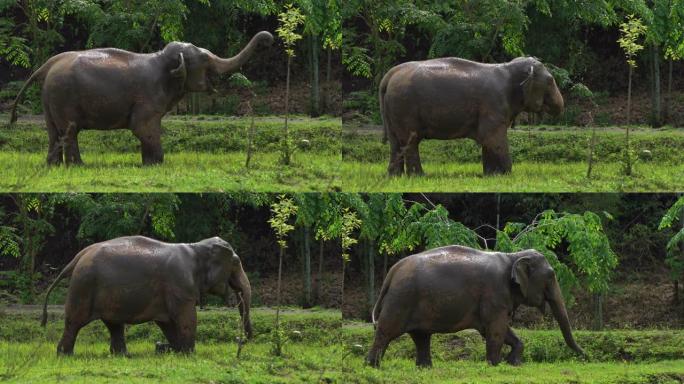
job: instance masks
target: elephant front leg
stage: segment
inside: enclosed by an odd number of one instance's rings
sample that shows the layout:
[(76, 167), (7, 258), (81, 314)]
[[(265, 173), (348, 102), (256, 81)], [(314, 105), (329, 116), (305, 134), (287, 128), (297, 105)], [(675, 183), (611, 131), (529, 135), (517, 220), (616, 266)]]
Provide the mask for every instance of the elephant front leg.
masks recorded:
[(171, 342), (171, 347), (178, 352), (189, 353), (194, 351), (196, 332), (197, 321), (196, 317), (195, 302), (194, 300), (185, 304), (174, 321), (176, 338), (176, 343)]
[(486, 343), (486, 356), (487, 360), (490, 364), (495, 366), (499, 364), (501, 360), (501, 351), (509, 329), (507, 321), (507, 314), (503, 314), (498, 316), (488, 324), (484, 331)]
[(512, 169), (512, 162), (509, 150), (509, 145), (506, 135), (504, 134), (486, 141), (482, 145), (482, 153), (483, 171), (485, 175), (504, 174), (510, 173)]
[(516, 366), (520, 365), (522, 362), (522, 357), (524, 346), (522, 342), (519, 338), (513, 331), (510, 327), (509, 327), (504, 340), (505, 344), (511, 346), (511, 350), (506, 359), (509, 364)]
[(431, 334), (422, 332), (416, 332), (411, 332), (410, 335), (415, 344), (416, 350), (416, 366), (425, 368), (432, 367), (430, 344), (431, 340)]
[(125, 341), (125, 328), (124, 324), (116, 324), (104, 321), (103, 321), (108, 329), (110, 333), (110, 352), (115, 355), (119, 355), (128, 356), (127, 348)]
[(134, 123), (133, 132), (138, 139), (140, 140), (143, 165), (150, 165), (163, 163), (164, 155), (161, 143), (161, 117), (156, 117), (156, 116), (147, 120)]

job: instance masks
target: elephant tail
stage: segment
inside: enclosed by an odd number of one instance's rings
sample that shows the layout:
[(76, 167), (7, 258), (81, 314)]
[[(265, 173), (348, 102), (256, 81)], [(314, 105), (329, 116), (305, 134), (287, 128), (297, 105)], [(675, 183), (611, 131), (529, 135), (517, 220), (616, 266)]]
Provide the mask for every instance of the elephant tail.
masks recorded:
[(18, 105), (21, 100), (24, 93), (29, 86), (35, 81), (42, 81), (45, 77), (50, 69), (61, 55), (56, 55), (48, 60), (29, 77), (25, 82), (22, 87), (19, 91), (11, 107), (10, 114), (10, 125), (14, 124), (17, 119), (17, 112), (16, 110)]
[(372, 318), (372, 323), (375, 328), (379, 315), (382, 308), (382, 302), (390, 286), (394, 270), (394, 268), (391, 268), (384, 280), (382, 286), (375, 304), (373, 308), (371, 316)]
[(45, 297), (42, 316), (41, 321), (41, 326), (46, 326), (47, 320), (47, 308), (49, 295), (53, 289), (58, 283), (61, 280), (65, 277), (69, 277), (83, 254), (84, 254), (85, 249), (76, 255), (72, 260), (59, 274), (53, 283), (49, 287), (46, 292)]
[(383, 132), (382, 143), (386, 145), (388, 138), (388, 127), (389, 123), (385, 111), (384, 100), (387, 88), (391, 75), (393, 71), (391, 69), (382, 79), (379, 86), (379, 93), (378, 97), (379, 101), (379, 108), (381, 116), (383, 123)]

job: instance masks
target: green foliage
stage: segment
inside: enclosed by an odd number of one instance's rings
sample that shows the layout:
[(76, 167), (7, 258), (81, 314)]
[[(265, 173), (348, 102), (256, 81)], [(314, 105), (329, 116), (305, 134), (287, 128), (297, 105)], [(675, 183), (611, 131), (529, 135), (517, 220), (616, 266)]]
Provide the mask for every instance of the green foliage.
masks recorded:
[(343, 208), (342, 211), (341, 230), (340, 234), (341, 240), (342, 255), (343, 264), (348, 263), (350, 259), (349, 250), (352, 246), (358, 243), (358, 240), (352, 237), (352, 233), (361, 226), (362, 222), (357, 216), (356, 213), (347, 208)]
[(30, 49), (25, 38), (13, 35), (14, 26), (12, 21), (6, 18), (0, 18), (0, 57), (12, 65), (28, 68), (31, 66), (29, 55)]
[(295, 227), (289, 223), (292, 216), (296, 214), (299, 208), (295, 204), (293, 199), (288, 197), (285, 195), (280, 195), (277, 201), (271, 204), (271, 208), (272, 216), (268, 221), (276, 235), (278, 243), (281, 249), (287, 249), (287, 236)]
[[(684, 221), (683, 223), (682, 228), (674, 234), (668, 242), (666, 247), (667, 249), (668, 255), (665, 261), (669, 268), (671, 277), (674, 280), (679, 280), (684, 273), (684, 256), (682, 256), (682, 242), (684, 242)], [(658, 229), (662, 231), (669, 228), (672, 228), (675, 223), (684, 217), (684, 197), (680, 197), (668, 210), (661, 220)]]
[(638, 67), (634, 58), (644, 47), (637, 41), (646, 33), (647, 29), (643, 24), (640, 19), (632, 15), (628, 15), (626, 21), (620, 24), (620, 28), (621, 36), (618, 40), (620, 47), (624, 50), (627, 60), (628, 65), (633, 68)]
[[(547, 259), (556, 272), (558, 280), (565, 297), (570, 298), (571, 289), (579, 287), (580, 280), (590, 293), (601, 293), (606, 292), (613, 271), (618, 263), (618, 258), (611, 248), (609, 240), (605, 233), (599, 216), (595, 213), (587, 211), (582, 214), (564, 213), (558, 213), (551, 210), (546, 210), (538, 215), (530, 224), (518, 223), (507, 223), (502, 231), (497, 231), (497, 242), (496, 249), (500, 251), (511, 252), (527, 249), (534, 249), (542, 253)], [(565, 245), (566, 256), (562, 259), (559, 254), (563, 249)]]
[(286, 4), (283, 12), (278, 15), (279, 23), (279, 27), (275, 30), (283, 42), (287, 55), (291, 57), (295, 57), (294, 44), (303, 37), (297, 32), (298, 27), (305, 22), (305, 18), (299, 9), (292, 4)]
[(55, 195), (55, 199), (77, 212), (81, 219), (77, 235), (77, 239), (83, 244), (90, 244), (122, 236), (127, 236), (137, 234), (145, 234), (163, 240), (174, 240), (175, 214), (178, 209), (179, 200), (175, 194), (104, 194), (100, 195), (72, 194)]

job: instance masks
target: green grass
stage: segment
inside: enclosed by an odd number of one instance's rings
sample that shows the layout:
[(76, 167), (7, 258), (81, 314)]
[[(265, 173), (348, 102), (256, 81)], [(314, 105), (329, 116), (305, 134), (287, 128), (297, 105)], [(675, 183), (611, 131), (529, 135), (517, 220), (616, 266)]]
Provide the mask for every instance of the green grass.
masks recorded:
[(165, 163), (158, 166), (142, 167), (138, 140), (128, 131), (85, 131), (80, 134), (79, 139), (84, 166), (71, 167), (46, 167), (47, 135), (40, 120), (21, 121), (14, 127), (0, 129), (0, 162), (5, 165), (0, 189), (7, 191), (24, 192), (34, 191), (49, 192), (78, 191), (99, 192), (131, 191), (142, 192), (194, 192), (239, 190), (262, 191), (322, 191), (339, 189), (340, 183), (338, 171), (340, 159), (339, 141), (340, 119), (328, 117), (314, 119), (302, 117), (293, 118), (290, 127), (296, 148), (291, 166), (279, 165), (279, 147), (282, 117), (263, 117), (256, 120), (255, 152), (249, 170), (244, 167), (246, 155), (248, 118), (221, 118), (201, 116), (193, 119), (174, 117), (164, 120), (162, 140), (165, 153)]
[[(309, 310), (289, 309), (280, 314), (288, 338), (282, 358), (270, 355), (269, 334), (272, 330), (274, 310), (266, 308), (254, 308), (251, 314), (256, 337), (244, 346), (240, 360), (236, 358), (237, 346), (234, 341), (239, 317), (234, 310), (208, 310), (199, 312), (196, 353), (188, 355), (167, 354), (158, 356), (154, 352), (154, 341), (163, 340), (155, 325), (145, 324), (128, 327), (127, 336), (130, 358), (114, 357), (109, 355), (106, 328), (99, 322), (93, 322), (80, 333), (73, 357), (56, 357), (55, 347), (62, 330), (62, 311), (51, 311), (47, 329), (39, 328), (38, 311), (27, 313), (0, 313), (0, 381), (27, 383), (42, 382), (78, 382), (101, 383), (119, 381), (138, 383), (157, 382), (184, 383), (468, 383), (673, 383), (684, 381), (684, 334), (674, 330), (642, 330), (593, 332), (575, 331), (576, 338), (590, 356), (589, 361), (579, 361), (564, 345), (559, 330), (516, 330), (525, 343), (525, 362), (518, 368), (503, 363), (495, 368), (484, 363), (484, 344), (477, 333), (466, 331), (453, 335), (436, 335), (433, 339), (433, 369), (416, 369), (413, 359), (414, 349), (409, 337), (403, 336), (391, 344), (379, 369), (370, 368), (362, 362), (373, 335), (372, 326), (360, 323), (342, 323), (339, 311), (319, 309)], [(301, 331), (301, 336), (295, 336), (294, 330)]]
[(652, 163), (637, 163), (634, 168), (634, 174), (630, 177), (623, 176), (620, 171), (621, 163), (599, 163), (594, 165), (591, 179), (586, 178), (586, 163), (567, 163), (563, 164), (545, 163), (517, 162), (513, 164), (512, 174), (483, 177), (481, 163), (461, 163), (439, 164), (423, 162), (423, 168), (426, 174), (422, 177), (387, 177), (385, 163), (363, 163), (343, 161), (341, 169), (342, 188), (346, 191), (389, 192), (571, 192), (657, 191), (661, 192), (684, 190), (684, 164), (678, 167)]
[[(342, 187), (345, 191), (395, 192), (551, 192), (676, 191), (684, 189), (684, 130), (666, 129), (657, 131), (636, 127), (632, 137), (633, 148), (641, 157), (634, 166), (634, 174), (628, 178), (621, 174), (621, 150), (624, 139), (623, 130), (616, 128), (605, 128), (597, 131), (593, 170), (591, 179), (586, 179), (588, 142), (591, 132), (585, 129), (554, 127), (542, 127), (529, 130), (516, 130), (508, 133), (513, 160), (513, 170), (510, 175), (489, 177), (483, 177), (479, 146), (472, 140), (467, 139), (443, 141), (427, 140), (421, 144), (421, 159), (426, 176), (390, 178), (386, 176), (389, 146), (381, 142), (378, 131), (359, 133), (351, 127), (345, 127), (342, 146), (343, 161), (341, 169)], [(651, 159), (645, 157), (644, 149), (651, 152)]]

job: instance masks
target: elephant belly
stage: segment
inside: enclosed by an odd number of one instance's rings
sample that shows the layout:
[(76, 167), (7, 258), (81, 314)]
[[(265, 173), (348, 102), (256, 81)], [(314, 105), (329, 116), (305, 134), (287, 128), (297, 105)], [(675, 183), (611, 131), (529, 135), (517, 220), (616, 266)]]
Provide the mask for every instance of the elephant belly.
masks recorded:
[(456, 332), (461, 330), (475, 327), (478, 321), (478, 307), (466, 299), (457, 295), (452, 295), (448, 293), (440, 294), (433, 294), (427, 293), (422, 295), (414, 314), (412, 323), (415, 329), (437, 333), (443, 333)]
[(115, 285), (116, 286), (101, 285), (97, 296), (95, 300), (95, 311), (100, 319), (117, 323), (122, 323), (135, 324), (154, 320), (161, 321), (168, 320), (168, 315), (163, 293), (160, 289), (156, 289), (150, 286), (149, 282), (143, 282), (135, 284)]

